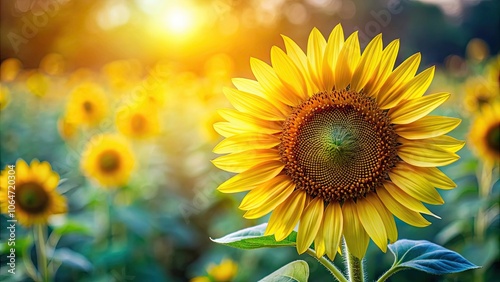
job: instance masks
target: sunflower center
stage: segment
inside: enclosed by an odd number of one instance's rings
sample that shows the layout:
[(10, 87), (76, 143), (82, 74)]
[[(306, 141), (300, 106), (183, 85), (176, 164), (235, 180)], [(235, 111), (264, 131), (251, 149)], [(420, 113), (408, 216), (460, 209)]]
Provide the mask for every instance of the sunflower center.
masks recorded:
[(89, 114), (92, 113), (93, 109), (93, 106), (91, 102), (87, 101), (86, 100), (83, 104), (83, 108), (85, 112)]
[(110, 150), (106, 151), (105, 151), (100, 155), (99, 162), (99, 166), (101, 170), (107, 173), (111, 173), (114, 172), (119, 169), (120, 165), (120, 157), (117, 152)]
[(281, 159), (285, 164), (285, 172), (296, 184), (298, 189), (303, 189), (313, 197), (322, 197), (326, 202), (335, 201), (341, 202), (350, 199), (357, 199), (376, 189), (388, 176), (388, 172), (397, 162), (396, 135), (386, 112), (380, 109), (375, 100), (360, 93), (345, 90), (319, 93), (311, 97), (296, 108), (285, 122), (279, 148)]
[(141, 132), (144, 128), (145, 127), (147, 122), (144, 116), (139, 114), (136, 114), (132, 116), (131, 121), (131, 127), (133, 131), (137, 132)]
[(500, 155), (500, 124), (496, 123), (498, 124), (493, 125), (488, 131), (486, 135), (486, 140), (488, 147), (499, 155)]
[(18, 204), (21, 209), (29, 213), (36, 214), (41, 213), (45, 211), (49, 204), (49, 198), (48, 194), (43, 187), (36, 183), (28, 182), (17, 187), (18, 193), (16, 198)]

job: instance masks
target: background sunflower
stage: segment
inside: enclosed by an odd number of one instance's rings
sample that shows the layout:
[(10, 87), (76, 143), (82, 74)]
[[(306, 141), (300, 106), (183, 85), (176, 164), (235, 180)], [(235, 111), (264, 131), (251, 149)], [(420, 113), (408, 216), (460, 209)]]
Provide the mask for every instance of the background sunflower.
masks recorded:
[[(15, 164), (14, 173), (10, 173), (11, 169), (7, 167), (0, 173), (0, 202), (1, 212), (5, 214), (9, 213), (10, 200), (14, 199), (15, 205), (14, 211), (16, 219), (24, 226), (29, 227), (35, 224), (47, 224), (49, 217), (55, 214), (62, 214), (67, 212), (67, 206), (66, 199), (56, 191), (60, 179), (58, 174), (54, 172), (48, 162), (40, 162), (36, 159), (31, 161), (29, 166), (24, 160), (20, 159)], [(14, 180), (15, 185), (10, 185), (8, 180)], [(14, 189), (9, 189), (9, 186), (14, 186)], [(15, 192), (12, 194), (8, 191)], [(10, 197), (14, 195), (14, 198)]]

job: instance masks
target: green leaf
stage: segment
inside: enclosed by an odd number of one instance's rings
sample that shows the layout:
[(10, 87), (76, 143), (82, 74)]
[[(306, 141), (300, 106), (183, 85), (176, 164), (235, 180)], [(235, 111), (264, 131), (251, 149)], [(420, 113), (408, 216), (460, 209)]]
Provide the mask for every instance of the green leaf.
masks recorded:
[(64, 224), (55, 228), (53, 231), (54, 232), (59, 235), (62, 236), (66, 234), (74, 234), (91, 235), (92, 231), (87, 227), (78, 222), (73, 221), (69, 221)]
[(309, 269), (308, 265), (305, 261), (301, 260), (297, 260), (290, 263), (284, 266), (267, 276), (260, 280), (260, 282), (307, 282), (309, 275)]
[(263, 223), (263, 224), (241, 230), (235, 232), (227, 235), (218, 239), (210, 239), (214, 242), (225, 245), (237, 248), (244, 249), (252, 249), (268, 247), (274, 247), (295, 246), (297, 233), (294, 231), (287, 237), (283, 240), (278, 242), (275, 239), (274, 235), (263, 236), (268, 223)]
[(80, 269), (84, 271), (89, 272), (91, 271), (93, 267), (91, 263), (82, 255), (67, 248), (61, 248), (55, 250), (52, 256), (52, 259), (60, 262), (71, 267)]
[(389, 249), (395, 256), (395, 262), (394, 269), (405, 269), (409, 268), (418, 270), (432, 274), (439, 275), (461, 272), (467, 270), (479, 268), (479, 266), (474, 265), (459, 254), (453, 251), (447, 249), (439, 245), (423, 240), (416, 241), (403, 239), (389, 245)]

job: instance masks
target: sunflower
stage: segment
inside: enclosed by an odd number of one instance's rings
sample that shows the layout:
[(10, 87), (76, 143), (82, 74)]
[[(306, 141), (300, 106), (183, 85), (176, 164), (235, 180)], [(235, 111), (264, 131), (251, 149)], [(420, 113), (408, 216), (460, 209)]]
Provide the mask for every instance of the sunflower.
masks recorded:
[(15, 79), (22, 68), (22, 62), (15, 58), (8, 58), (1, 63), (0, 68), (0, 73), (1, 81), (3, 82), (7, 82), (12, 81)]
[(127, 183), (134, 167), (135, 162), (132, 150), (130, 146), (124, 138), (120, 136), (111, 134), (94, 135), (88, 142), (82, 155), (81, 164), (81, 168), (86, 176), (97, 181), (102, 187), (111, 188), (123, 185)]
[(274, 234), (276, 240), (280, 241), (287, 237), (298, 223), (297, 250), (301, 255), (314, 242), (318, 257), (326, 254), (333, 260), (343, 234), (350, 252), (358, 258), (363, 258), (371, 238), (383, 252), (387, 250), (387, 241), (394, 242), (397, 238), (397, 230), (393, 215), (411, 225), (421, 227), (431, 224), (421, 214), (433, 215), (422, 203), (443, 204), (443, 200), (435, 188), (450, 189), (456, 187), (455, 183), (436, 167), (450, 164), (460, 158), (456, 153), (465, 143), (445, 135), (460, 123), (460, 119), (438, 116), (426, 116), (451, 96), (447, 93), (423, 95), (433, 79), (434, 66), (416, 74), (421, 58), (420, 53), (414, 54), (393, 70), (400, 43), (397, 39), (383, 48), (381, 35), (376, 36), (361, 53), (357, 31), (344, 40), (343, 28), (337, 24), (326, 41), (317, 28), (310, 33), (306, 54), (290, 38), (283, 36), (286, 52), (275, 46), (271, 49), (271, 66), (255, 58), (250, 59), (251, 69), (257, 80), (233, 79), (236, 89), (225, 88), (224, 93), (235, 109), (219, 109), (219, 114), (227, 121), (216, 123), (213, 127), (226, 138), (213, 149), (216, 154), (227, 154), (213, 160), (214, 165), (223, 170), (239, 173), (220, 185), (217, 190), (226, 193), (250, 191), (243, 199), (239, 208), (246, 211), (244, 218), (258, 218), (272, 212), (265, 234)]
[(72, 92), (67, 105), (66, 114), (69, 122), (76, 124), (82, 124), (92, 126), (97, 124), (105, 118), (108, 110), (108, 100), (103, 90), (99, 85), (92, 83), (83, 83), (76, 87)]
[(498, 164), (500, 161), (500, 101), (490, 105), (485, 105), (482, 112), (476, 117), (471, 126), (471, 130), (469, 134), (469, 144), (479, 157), (491, 165)]
[(194, 282), (226, 282), (233, 281), (237, 273), (238, 266), (233, 260), (229, 259), (223, 259), (218, 265), (211, 263), (207, 268), (208, 276), (201, 276), (193, 278), (189, 281)]
[(132, 105), (126, 105), (117, 110), (116, 119), (116, 125), (119, 131), (126, 136), (138, 139), (143, 139), (153, 137), (159, 134), (160, 128), (160, 120), (159, 113), (155, 106), (149, 102), (144, 102)]
[[(8, 166), (0, 174), (0, 202), (1, 212), (9, 215), (12, 209), (16, 218), (22, 225), (29, 227), (34, 224), (46, 224), (50, 215), (56, 214), (67, 213), (67, 200), (56, 191), (60, 179), (58, 174), (54, 172), (48, 162), (40, 162), (34, 159), (29, 166), (24, 160), (19, 159), (12, 171)], [(15, 189), (10, 188), (14, 182)], [(11, 206), (14, 200), (14, 210)], [(14, 194), (10, 193), (9, 191), (16, 193)]]
[(499, 98), (498, 89), (495, 89), (495, 85), (491, 82), (482, 77), (472, 77), (466, 80), (465, 86), (465, 90), (466, 94), (464, 99), (465, 107), (470, 113), (475, 113), (481, 111), (482, 107), (491, 103), (495, 100)]
[(57, 126), (59, 133), (62, 138), (66, 140), (73, 138), (77, 133), (78, 132), (78, 128), (76, 124), (70, 121), (72, 119), (67, 119), (69, 118), (65, 116), (58, 119)]

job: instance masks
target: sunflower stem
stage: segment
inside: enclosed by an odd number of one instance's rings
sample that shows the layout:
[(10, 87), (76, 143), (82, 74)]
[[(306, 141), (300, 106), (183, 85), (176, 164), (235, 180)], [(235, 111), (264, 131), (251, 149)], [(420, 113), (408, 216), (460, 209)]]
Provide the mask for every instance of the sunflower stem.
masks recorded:
[(37, 244), (36, 242), (37, 250), (37, 254), (38, 268), (40, 273), (42, 277), (42, 281), (49, 281), (49, 276), (47, 264), (46, 246), (45, 235), (45, 231), (44, 229), (45, 225), (41, 224), (37, 224), (35, 228), (36, 230)]
[(376, 282), (384, 282), (391, 276), (402, 269), (395, 268), (394, 265), (384, 273)]
[(363, 265), (363, 260), (358, 258), (352, 254), (349, 250), (345, 240), (344, 241), (343, 247), (344, 251), (344, 255), (347, 266), (348, 272), (348, 277), (350, 282), (363, 282), (365, 281)]
[(324, 256), (322, 256), (318, 258), (316, 252), (312, 249), (307, 249), (306, 253), (310, 255), (316, 259), (332, 274), (337, 281), (342, 282), (349, 282), (349, 281), (333, 263)]
[(42, 281), (42, 279), (36, 269), (34, 265), (32, 260), (30, 259), (30, 255), (28, 251), (32, 250), (30, 249), (32, 248), (24, 248), (22, 258), (28, 274), (34, 281)]

